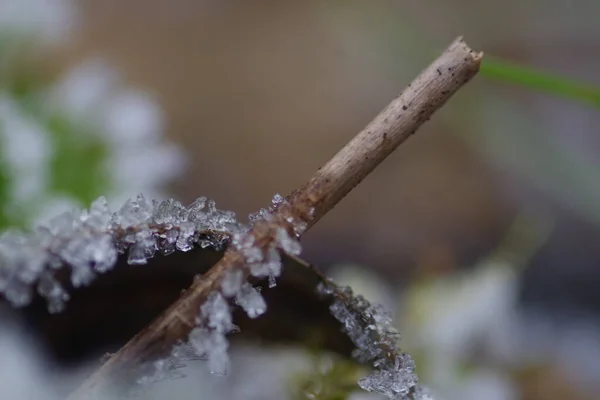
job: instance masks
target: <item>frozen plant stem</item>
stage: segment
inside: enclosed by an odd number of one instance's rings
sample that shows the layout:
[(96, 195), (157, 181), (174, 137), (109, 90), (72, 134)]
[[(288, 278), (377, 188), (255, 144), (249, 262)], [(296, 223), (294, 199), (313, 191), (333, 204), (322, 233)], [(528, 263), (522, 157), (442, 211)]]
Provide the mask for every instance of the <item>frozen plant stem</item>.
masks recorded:
[[(248, 234), (254, 237), (254, 242), (259, 246), (265, 246), (273, 239), (270, 233), (279, 226), (288, 229), (290, 225), (285, 223), (290, 217), (297, 221), (303, 221), (307, 228), (313, 225), (328, 212), (381, 162), (412, 134), (460, 88), (476, 74), (483, 54), (472, 51), (462, 39), (458, 38), (364, 129), (345, 146), (306, 183), (287, 197), (288, 206), (275, 209), (270, 220), (255, 223)], [(112, 379), (157, 356), (167, 354), (173, 345), (185, 338), (195, 326), (195, 319), (201, 306), (210, 294), (219, 289), (222, 280), (228, 271), (240, 268), (244, 263), (244, 256), (232, 246), (220, 261), (198, 280), (173, 304), (148, 326), (141, 331), (116, 353), (69, 396), (67, 400), (80, 400), (92, 398)]]

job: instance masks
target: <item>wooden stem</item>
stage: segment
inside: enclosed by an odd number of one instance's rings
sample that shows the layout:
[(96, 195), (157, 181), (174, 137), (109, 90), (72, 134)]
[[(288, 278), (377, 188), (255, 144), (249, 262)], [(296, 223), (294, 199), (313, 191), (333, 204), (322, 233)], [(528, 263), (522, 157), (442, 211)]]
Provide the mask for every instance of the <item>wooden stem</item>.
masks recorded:
[(449, 98), (478, 72), (482, 55), (471, 50), (461, 38), (457, 38), (429, 67), (422, 71), (420, 75), (370, 123), (344, 147), (307, 182), (301, 187), (293, 192), (289, 198), (290, 203), (307, 210), (314, 207), (315, 212), (310, 224), (314, 224), (331, 209), (401, 144), (407, 139), (443, 105)]
[[(482, 55), (471, 50), (462, 39), (458, 38), (394, 100), (362, 131), (345, 146), (308, 181), (288, 196), (287, 200), (295, 217), (304, 221), (310, 227), (328, 212), (378, 165), (414, 132), (459, 89), (478, 72)], [(108, 382), (138, 365), (168, 352), (175, 343), (186, 338), (193, 327), (201, 305), (212, 291), (217, 289), (226, 272), (243, 266), (243, 256), (231, 248), (202, 278), (194, 282), (188, 290), (171, 306), (116, 353), (69, 396), (68, 400), (93, 399)], [(266, 227), (257, 223), (249, 233), (259, 245), (271, 240)], [(278, 209), (273, 212), (274, 219), (269, 224), (275, 224), (284, 217), (282, 210)]]

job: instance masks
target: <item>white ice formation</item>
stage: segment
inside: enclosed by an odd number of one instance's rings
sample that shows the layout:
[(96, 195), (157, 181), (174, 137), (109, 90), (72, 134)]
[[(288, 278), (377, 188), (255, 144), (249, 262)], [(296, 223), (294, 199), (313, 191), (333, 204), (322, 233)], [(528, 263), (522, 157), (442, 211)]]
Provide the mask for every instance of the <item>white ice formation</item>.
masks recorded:
[[(218, 210), (214, 201), (201, 197), (187, 207), (172, 199), (165, 201), (149, 201), (141, 194), (129, 200), (116, 212), (111, 212), (104, 197), (97, 199), (88, 210), (66, 212), (37, 227), (28, 234), (9, 230), (0, 237), (0, 293), (14, 306), (25, 306), (31, 302), (35, 290), (47, 300), (50, 312), (61, 312), (70, 296), (55, 275), (58, 269), (69, 269), (70, 283), (74, 288), (90, 284), (96, 275), (112, 269), (120, 255), (126, 254), (128, 265), (143, 265), (156, 254), (168, 255), (176, 251), (186, 252), (195, 247), (221, 249), (230, 244), (243, 256), (243, 263), (226, 274), (220, 284), (219, 290), (214, 291), (202, 305), (197, 318), (197, 327), (190, 333), (189, 342), (196, 356), (208, 359), (211, 372), (222, 373), (226, 372), (228, 363), (226, 334), (238, 329), (232, 323), (232, 304), (237, 304), (253, 319), (266, 312), (266, 303), (260, 292), (247, 281), (247, 277), (268, 278), (269, 286), (273, 286), (282, 269), (280, 252), (298, 256), (301, 250), (298, 237), (306, 225), (297, 221), (283, 208), (289, 205), (277, 194), (271, 208), (252, 218), (252, 224), (266, 227), (264, 240), (257, 242), (255, 236), (249, 233), (250, 226), (237, 221), (233, 212)], [(169, 362), (161, 361), (155, 363), (156, 368), (165, 368), (177, 360), (174, 352)], [(269, 213), (281, 207), (278, 221)]]
[[(61, 311), (70, 296), (54, 276), (58, 268), (70, 269), (70, 284), (75, 287), (89, 284), (97, 274), (105, 272), (114, 267), (120, 254), (127, 254), (128, 264), (144, 264), (157, 253), (167, 255), (177, 251), (188, 251), (195, 247), (221, 249), (229, 244), (242, 256), (243, 261), (238, 268), (229, 269), (218, 286), (200, 307), (196, 322), (186, 341), (175, 346), (169, 357), (152, 363), (150, 371), (137, 382), (149, 384), (171, 377), (178, 367), (191, 359), (207, 359), (211, 373), (226, 373), (229, 365), (227, 334), (240, 330), (232, 322), (233, 304), (240, 306), (251, 319), (266, 313), (267, 305), (261, 293), (248, 282), (248, 278), (267, 278), (271, 287), (282, 271), (281, 252), (297, 256), (301, 250), (298, 238), (306, 227), (305, 221), (295, 220), (287, 202), (276, 194), (269, 210), (263, 210), (251, 216), (252, 227), (238, 222), (233, 212), (218, 210), (212, 200), (201, 197), (187, 207), (175, 200), (149, 201), (141, 194), (134, 199), (130, 199), (116, 212), (111, 212), (104, 197), (97, 199), (88, 210), (64, 213), (29, 233), (7, 232), (0, 237), (0, 293), (15, 306), (26, 306), (33, 298), (33, 288), (48, 301), (49, 311)], [(358, 361), (373, 364), (374, 372), (357, 383), (365, 390), (382, 394), (391, 399), (431, 400), (426, 390), (418, 386), (412, 357), (397, 350), (398, 332), (391, 324), (391, 317), (379, 306), (374, 306), (361, 296), (354, 296), (350, 288), (339, 288), (329, 280), (319, 288), (322, 294), (334, 297), (329, 311), (342, 323), (345, 331), (356, 347), (353, 355)]]
[(30, 303), (34, 289), (47, 300), (50, 312), (61, 311), (69, 297), (68, 293), (55, 277), (56, 270), (63, 268), (70, 269), (70, 282), (73, 287), (88, 285), (97, 274), (106, 272), (114, 267), (120, 254), (127, 253), (129, 265), (144, 264), (157, 253), (167, 255), (177, 251), (190, 251), (194, 246), (222, 249), (232, 235), (246, 232), (249, 227), (236, 221), (234, 212), (217, 210), (214, 201), (201, 197), (187, 207), (172, 199), (164, 201), (149, 201), (141, 194), (134, 199), (129, 199), (117, 212), (111, 212), (105, 199), (101, 197), (92, 203), (90, 210), (66, 212), (37, 227), (30, 233), (8, 231), (0, 236), (0, 293), (14, 306), (24, 306)]
[(370, 375), (359, 380), (358, 384), (364, 390), (381, 394), (388, 398), (396, 400), (429, 400), (433, 399), (426, 389), (418, 385), (418, 379), (414, 371), (414, 362), (410, 355), (400, 352), (397, 346), (400, 336), (399, 332), (393, 327), (390, 314), (379, 305), (372, 305), (362, 295), (355, 296), (350, 287), (339, 287), (330, 280), (321, 284), (318, 289), (321, 294), (332, 298), (330, 312), (342, 324), (342, 328), (356, 347), (353, 357), (362, 363), (370, 363), (373, 367), (373, 371)]
[[(298, 238), (306, 227), (306, 223), (294, 219), (291, 212), (286, 212), (289, 205), (280, 195), (274, 195), (271, 207), (249, 216), (254, 227), (263, 223), (267, 240), (259, 241), (256, 236), (242, 230), (233, 234), (232, 245), (242, 256), (244, 261), (240, 268), (228, 271), (220, 284), (219, 290), (212, 293), (202, 306), (197, 321), (198, 326), (190, 333), (189, 342), (196, 351), (197, 355), (208, 359), (211, 372), (223, 374), (227, 372), (229, 361), (227, 352), (228, 342), (225, 336), (229, 333), (238, 329), (232, 322), (232, 301), (243, 309), (250, 318), (258, 317), (266, 312), (267, 306), (262, 294), (248, 282), (246, 276), (262, 279), (268, 278), (270, 288), (275, 285), (275, 279), (280, 276), (282, 268), (281, 252), (292, 255), (300, 255), (301, 248)], [(277, 209), (278, 218), (272, 214)]]

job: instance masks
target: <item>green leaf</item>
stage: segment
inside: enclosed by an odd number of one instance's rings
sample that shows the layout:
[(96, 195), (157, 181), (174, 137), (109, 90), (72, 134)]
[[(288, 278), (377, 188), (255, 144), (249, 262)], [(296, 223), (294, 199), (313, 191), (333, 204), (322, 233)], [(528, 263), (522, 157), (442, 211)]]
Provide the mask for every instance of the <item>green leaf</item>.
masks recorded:
[(86, 135), (79, 131), (87, 128), (83, 126), (77, 126), (66, 119), (55, 115), (47, 123), (47, 129), (51, 132), (54, 146), (54, 154), (50, 162), (50, 181), (48, 191), (55, 193), (61, 193), (78, 200), (83, 204), (88, 204), (110, 188), (109, 178), (104, 170), (104, 163), (107, 158), (107, 149), (101, 141), (94, 138), (92, 134)]
[(311, 353), (312, 363), (312, 367), (308, 372), (296, 374), (291, 380), (292, 399), (297, 400), (346, 400), (350, 398), (351, 394), (359, 390), (357, 383), (360, 377), (367, 373), (363, 366), (359, 365), (352, 361), (333, 356), (322, 352), (315, 351)]
[(482, 61), (480, 72), (483, 76), (497, 80), (513, 83), (525, 87), (559, 96), (565, 98), (582, 102), (595, 107), (600, 107), (600, 88), (563, 77), (543, 72), (535, 69), (517, 65), (506, 61), (500, 60), (496, 58), (485, 56)]

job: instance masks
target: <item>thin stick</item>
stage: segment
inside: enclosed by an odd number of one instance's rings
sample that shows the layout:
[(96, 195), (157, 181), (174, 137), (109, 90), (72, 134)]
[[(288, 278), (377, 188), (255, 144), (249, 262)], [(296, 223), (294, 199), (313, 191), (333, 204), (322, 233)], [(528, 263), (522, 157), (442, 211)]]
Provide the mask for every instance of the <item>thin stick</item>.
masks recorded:
[(482, 53), (476, 53), (468, 47), (462, 38), (458, 38), (395, 99), (370, 123), (343, 148), (304, 185), (292, 193), (289, 201), (293, 204), (302, 205), (305, 210), (315, 206), (314, 218), (311, 223), (315, 223), (333, 207), (425, 122), (461, 87), (477, 73), (480, 65)]
[[(380, 163), (413, 133), (460, 88), (478, 72), (482, 54), (473, 51), (463, 42), (462, 38), (458, 38), (394, 100), (362, 131), (343, 148), (306, 183), (287, 197), (294, 217), (303, 220), (310, 227), (327, 213)], [(93, 398), (111, 379), (133, 367), (168, 352), (175, 343), (186, 338), (193, 327), (201, 305), (212, 291), (217, 289), (226, 272), (243, 265), (243, 256), (231, 248), (225, 254), (223, 258), (198, 280), (171, 306), (116, 353), (69, 396), (67, 400), (80, 400)], [(272, 239), (269, 233), (271, 227), (257, 223), (248, 234), (255, 236), (255, 243), (265, 245)], [(273, 212), (274, 219), (269, 224), (276, 224), (288, 217), (290, 208), (278, 209)]]

